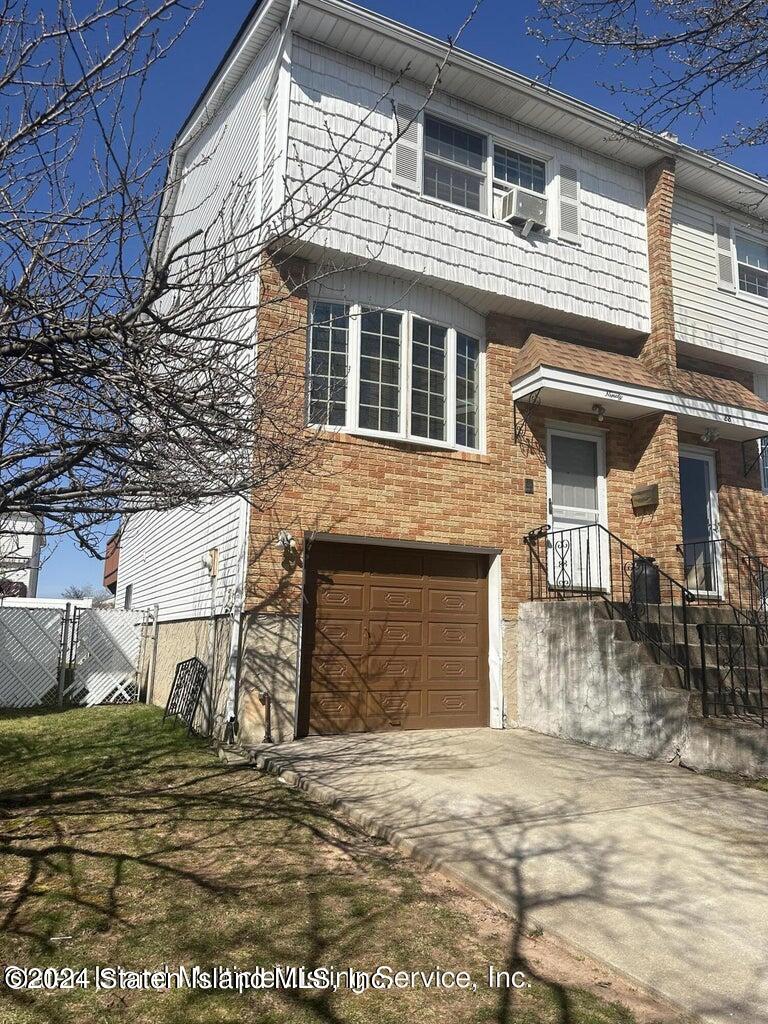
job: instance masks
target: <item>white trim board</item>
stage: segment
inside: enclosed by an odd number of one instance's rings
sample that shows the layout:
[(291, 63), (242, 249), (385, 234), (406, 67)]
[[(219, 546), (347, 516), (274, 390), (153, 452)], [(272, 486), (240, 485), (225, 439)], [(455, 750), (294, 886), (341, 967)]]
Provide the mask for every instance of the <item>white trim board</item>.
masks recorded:
[(540, 401), (542, 405), (591, 413), (593, 404), (604, 405), (606, 417), (621, 419), (633, 419), (655, 412), (675, 414), (679, 416), (681, 429), (702, 430), (705, 426), (714, 427), (722, 437), (744, 440), (768, 434), (768, 414), (662, 390), (580, 374), (570, 371), (542, 366), (537, 368), (512, 384), (512, 400), (518, 401), (541, 389)]

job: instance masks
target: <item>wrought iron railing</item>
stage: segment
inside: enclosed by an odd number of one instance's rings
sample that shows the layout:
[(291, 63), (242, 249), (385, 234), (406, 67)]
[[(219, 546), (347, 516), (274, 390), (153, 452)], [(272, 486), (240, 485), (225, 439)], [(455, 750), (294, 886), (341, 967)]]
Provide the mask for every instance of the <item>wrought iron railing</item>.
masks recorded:
[(701, 693), (704, 716), (737, 716), (762, 727), (766, 726), (765, 698), (763, 685), (768, 673), (768, 640), (765, 624), (742, 622), (732, 624), (714, 623), (698, 623), (697, 628), (699, 636), (700, 665), (693, 667), (692, 672), (700, 678), (694, 680)]
[(714, 539), (680, 544), (676, 546), (683, 559), (685, 584), (699, 602), (712, 602), (730, 604), (734, 610), (737, 621), (765, 624), (768, 620), (768, 564), (760, 556), (752, 554), (728, 539)]
[(688, 639), (689, 609), (694, 597), (686, 587), (658, 567), (653, 558), (641, 554), (599, 523), (553, 531), (547, 525), (530, 532), (524, 539), (529, 551), (530, 600), (579, 598), (598, 598), (604, 600), (612, 616), (617, 615), (626, 621), (633, 639), (643, 639), (664, 659), (680, 669), (682, 683), (687, 689), (690, 685), (690, 657)]

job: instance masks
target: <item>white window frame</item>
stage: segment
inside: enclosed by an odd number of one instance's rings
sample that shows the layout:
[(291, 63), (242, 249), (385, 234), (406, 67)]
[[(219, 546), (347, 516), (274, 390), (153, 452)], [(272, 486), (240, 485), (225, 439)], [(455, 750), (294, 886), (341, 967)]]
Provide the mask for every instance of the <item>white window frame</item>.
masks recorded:
[[(420, 155), (421, 167), (421, 194), (423, 198), (439, 203), (453, 209), (461, 210), (474, 215), (488, 215), (489, 199), (488, 169), (489, 147), (489, 139), (486, 133), (450, 117), (446, 117), (427, 108), (424, 112), (424, 126), (422, 134), (422, 151)], [(481, 192), (481, 206), (478, 210), (429, 195), (424, 191), (424, 166), (427, 159), (431, 159), (438, 163), (466, 173), (479, 179), (484, 183)], [(432, 118), (458, 130), (480, 137), (483, 141), (483, 165), (482, 169), (471, 168), (427, 152), (426, 143), (426, 118)]]
[[(758, 447), (760, 448), (759, 459), (760, 476), (762, 493), (768, 496), (768, 441), (766, 441), (766, 446), (762, 449), (758, 438)], [(768, 373), (753, 373), (753, 389), (758, 396), (764, 400), (768, 401)]]
[[(508, 191), (515, 186), (494, 177), (494, 151), (496, 145), (543, 163), (545, 171), (545, 188), (542, 194), (547, 200), (547, 222), (545, 235), (536, 234), (536, 238), (557, 239), (557, 219), (553, 214), (557, 198), (555, 194), (556, 175), (555, 171), (556, 163), (554, 154), (539, 149), (509, 135), (480, 128), (468, 121), (443, 112), (440, 108), (430, 105), (424, 111), (424, 119), (431, 117), (458, 129), (484, 138), (484, 166), (485, 174), (484, 203), (479, 211), (429, 195), (424, 190), (424, 162), (430, 155), (426, 153), (425, 130), (420, 152), (421, 174), (420, 196), (426, 201), (499, 223), (503, 223), (494, 213), (494, 187), (506, 187)], [(439, 162), (480, 176), (479, 172), (440, 158), (434, 158)]]
[[(338, 434), (343, 433), (399, 442), (431, 448), (465, 452), (476, 455), (485, 454), (486, 341), (484, 335), (412, 310), (395, 307), (382, 307), (372, 303), (345, 301), (349, 309), (348, 363), (345, 424), (336, 426), (314, 423), (309, 420), (310, 364), (307, 360), (306, 413), (307, 423), (310, 428)], [(361, 353), (361, 315), (364, 311), (389, 313), (401, 316), (400, 334), (399, 419), (400, 429), (396, 432), (382, 431), (359, 426), (360, 363)], [(446, 441), (435, 440), (415, 435), (410, 432), (411, 410), (411, 381), (413, 324), (415, 318), (446, 329)], [(472, 447), (456, 443), (456, 359), (458, 333), (464, 334), (478, 341), (478, 404), (477, 447)], [(311, 315), (307, 333), (306, 352), (308, 361), (311, 348)], [(310, 299), (310, 303), (327, 301), (323, 299)]]
[(741, 236), (746, 240), (760, 245), (768, 249), (768, 237), (741, 227), (737, 224), (731, 224), (731, 242), (736, 294), (749, 300), (759, 302), (763, 304), (768, 304), (768, 296), (762, 296), (742, 288), (740, 282), (737, 236)]

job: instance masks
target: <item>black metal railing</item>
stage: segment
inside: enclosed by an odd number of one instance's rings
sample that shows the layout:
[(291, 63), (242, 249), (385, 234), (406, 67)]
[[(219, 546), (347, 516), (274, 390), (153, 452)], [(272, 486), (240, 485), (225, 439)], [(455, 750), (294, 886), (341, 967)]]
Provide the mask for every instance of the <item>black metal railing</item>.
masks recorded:
[(766, 612), (768, 605), (768, 565), (760, 556), (750, 553), (728, 539), (711, 539), (680, 544), (676, 546), (683, 559), (685, 584), (699, 602), (727, 603), (733, 607), (737, 620), (749, 623), (766, 623), (768, 619)]
[(605, 601), (611, 615), (617, 615), (627, 621), (632, 639), (642, 639), (654, 649), (660, 657), (679, 667), (684, 687), (690, 687), (689, 609), (694, 597), (686, 587), (658, 567), (653, 558), (641, 554), (599, 523), (555, 531), (544, 526), (527, 534), (524, 540), (529, 550), (530, 600), (581, 598), (599, 598)]
[(734, 624), (712, 623), (698, 623), (697, 628), (699, 636), (700, 665), (692, 668), (695, 683), (701, 692), (703, 712), (705, 716), (738, 717), (765, 728), (766, 722), (763, 682), (768, 670), (768, 638), (765, 625), (758, 623), (748, 623), (743, 621)]

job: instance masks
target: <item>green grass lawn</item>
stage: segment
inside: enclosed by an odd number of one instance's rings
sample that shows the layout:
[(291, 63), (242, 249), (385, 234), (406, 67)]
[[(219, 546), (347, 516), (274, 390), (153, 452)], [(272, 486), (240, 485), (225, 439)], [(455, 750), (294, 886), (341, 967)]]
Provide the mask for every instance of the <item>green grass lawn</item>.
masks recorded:
[[(285, 785), (250, 768), (225, 768), (201, 742), (187, 739), (182, 729), (163, 722), (156, 708), (126, 707), (73, 710), (63, 714), (0, 718), (0, 965), (76, 967), (116, 965), (144, 969), (170, 965), (233, 966), (242, 970), (284, 964), (352, 966), (367, 970), (384, 963), (405, 971), (440, 967), (469, 970), (478, 981), (478, 992), (370, 991), (362, 995), (300, 991), (272, 993), (99, 991), (79, 988), (65, 992), (11, 992), (0, 983), (1, 1024), (93, 1024), (114, 1019), (140, 1024), (339, 1022), (433, 1022), (508, 1021), (517, 1024), (625, 1024), (636, 1019), (626, 1008), (544, 973), (534, 959), (521, 963), (520, 940), (511, 921), (380, 843), (369, 838)], [(532, 986), (518, 995), (489, 990), (483, 982), (488, 962), (503, 967), (513, 962), (532, 971)]]

